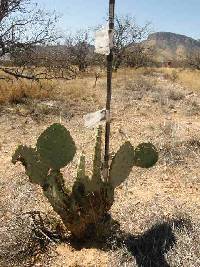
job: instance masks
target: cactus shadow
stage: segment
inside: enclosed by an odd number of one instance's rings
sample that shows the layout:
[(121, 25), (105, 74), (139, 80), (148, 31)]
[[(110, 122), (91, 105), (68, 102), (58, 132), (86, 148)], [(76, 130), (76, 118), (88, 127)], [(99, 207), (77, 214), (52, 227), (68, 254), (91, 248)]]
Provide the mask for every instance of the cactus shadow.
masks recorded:
[(165, 255), (175, 246), (177, 242), (175, 234), (175, 230), (184, 228), (191, 229), (191, 222), (187, 220), (183, 219), (178, 219), (170, 221), (156, 224), (148, 230), (142, 234), (138, 236), (132, 235), (122, 231), (119, 228), (119, 224), (114, 221), (114, 228), (117, 232), (112, 232), (112, 236), (104, 240), (99, 241), (93, 240), (86, 240), (81, 242), (72, 240), (71, 244), (74, 248), (79, 250), (83, 248), (95, 248), (100, 249), (105, 251), (121, 249), (125, 248), (129, 255), (133, 256), (135, 259), (138, 267), (170, 267), (166, 260)]
[[(166, 260), (165, 255), (169, 251), (175, 246), (177, 242), (174, 230), (178, 229), (187, 228), (191, 228), (191, 224), (188, 220), (180, 219), (176, 219), (178, 220), (173, 220), (169, 222), (165, 222), (154, 225), (153, 227), (142, 234), (138, 236), (129, 235), (131, 234), (122, 234), (122, 238), (118, 241), (118, 245), (122, 244), (122, 240), (123, 242), (123, 246), (125, 246), (130, 254), (135, 258), (138, 267), (171, 267)], [(123, 235), (125, 236), (123, 241)]]

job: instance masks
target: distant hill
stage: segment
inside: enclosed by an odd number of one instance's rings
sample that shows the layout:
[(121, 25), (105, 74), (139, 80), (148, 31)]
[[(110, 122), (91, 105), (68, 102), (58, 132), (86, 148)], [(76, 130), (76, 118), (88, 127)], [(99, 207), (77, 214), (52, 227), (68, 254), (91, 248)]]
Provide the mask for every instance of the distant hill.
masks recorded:
[(178, 60), (186, 55), (196, 51), (200, 52), (200, 41), (194, 39), (186, 36), (169, 32), (155, 32), (157, 33), (150, 34), (148, 38), (145, 42), (147, 45), (153, 47), (155, 51), (156, 59), (156, 60), (160, 62), (172, 60)]

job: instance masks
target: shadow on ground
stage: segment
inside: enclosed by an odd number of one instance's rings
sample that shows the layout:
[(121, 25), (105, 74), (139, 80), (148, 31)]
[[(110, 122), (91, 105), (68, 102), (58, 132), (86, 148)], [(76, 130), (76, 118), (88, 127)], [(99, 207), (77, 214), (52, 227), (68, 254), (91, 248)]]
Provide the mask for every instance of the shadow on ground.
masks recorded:
[(173, 220), (175, 221), (161, 223), (154, 226), (149, 230), (145, 232), (141, 235), (137, 237), (130, 235), (126, 236), (124, 243), (131, 254), (135, 257), (138, 267), (169, 267), (170, 265), (166, 262), (165, 255), (169, 250), (173, 248), (174, 245), (176, 245), (176, 238), (174, 232), (175, 229), (180, 229), (184, 227), (189, 227), (189, 222), (182, 220)]
[[(122, 250), (124, 255), (130, 256), (134, 257), (138, 267), (170, 267), (169, 263), (166, 260), (165, 255), (177, 244), (175, 233), (176, 229), (181, 230), (188, 231), (192, 230), (192, 225), (189, 220), (181, 219), (176, 219), (155, 224), (148, 230), (140, 235), (134, 235), (121, 231), (119, 223), (115, 221), (108, 215), (102, 222), (100, 230), (106, 230), (104, 235), (101, 239), (98, 235), (95, 239), (94, 231), (88, 232), (88, 237), (83, 241), (72, 239), (70, 236), (66, 237), (57, 234), (51, 230), (46, 229), (44, 222), (36, 211), (32, 216), (34, 224), (34, 235), (39, 241), (39, 250), (36, 254), (45, 252), (44, 248), (48, 246), (49, 243), (67, 243), (77, 250), (93, 248), (99, 249), (105, 251), (113, 251)], [(36, 246), (32, 240), (32, 248)], [(28, 259), (31, 255), (27, 255)]]
[(171, 250), (176, 244), (175, 230), (178, 229), (180, 230), (185, 228), (189, 230), (192, 227), (190, 221), (182, 219), (178, 219), (176, 220), (172, 220), (167, 222), (159, 223), (155, 225), (150, 229), (138, 236), (136, 236), (120, 231), (119, 228), (115, 224), (115, 229), (118, 228), (118, 229), (112, 236), (109, 240), (104, 240), (100, 243), (94, 243), (90, 241), (86, 241), (82, 243), (76, 241), (71, 243), (72, 246), (77, 249), (88, 248), (96, 248), (104, 250), (114, 250), (125, 247), (131, 255), (135, 257), (138, 267), (170, 267), (165, 258), (165, 256), (169, 250)]

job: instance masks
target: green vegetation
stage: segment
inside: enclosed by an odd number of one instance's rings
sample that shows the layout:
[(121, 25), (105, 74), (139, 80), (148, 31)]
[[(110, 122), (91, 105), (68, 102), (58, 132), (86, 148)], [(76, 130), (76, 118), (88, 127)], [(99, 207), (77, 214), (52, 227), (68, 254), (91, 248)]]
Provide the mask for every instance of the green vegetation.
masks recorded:
[(135, 150), (129, 141), (124, 143), (115, 155), (111, 163), (108, 180), (105, 181), (102, 174), (102, 162), (101, 158), (102, 150), (102, 128), (98, 127), (93, 164), (93, 173), (91, 177), (88, 177), (85, 172), (85, 154), (81, 155), (76, 178), (71, 192), (65, 186), (65, 181), (60, 170), (73, 160), (76, 150), (75, 144), (69, 132), (65, 127), (60, 124), (53, 124), (42, 133), (39, 137), (35, 148), (24, 146), (19, 146), (12, 158), (13, 163), (20, 161), (24, 166), (31, 183), (35, 183), (41, 186), (45, 195), (51, 204), (54, 210), (61, 218), (67, 229), (77, 238), (83, 238), (93, 228), (97, 234), (99, 225), (111, 207), (114, 201), (114, 189), (122, 183), (129, 175), (133, 166), (139, 166), (143, 168), (148, 168), (154, 165), (158, 159), (158, 154), (154, 146), (150, 143), (144, 144), (140, 144)]

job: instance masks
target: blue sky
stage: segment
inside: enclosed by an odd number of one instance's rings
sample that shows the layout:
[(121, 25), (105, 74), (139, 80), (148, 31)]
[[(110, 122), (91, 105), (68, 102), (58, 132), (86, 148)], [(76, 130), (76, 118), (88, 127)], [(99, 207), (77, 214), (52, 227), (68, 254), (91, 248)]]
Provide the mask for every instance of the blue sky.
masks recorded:
[[(151, 22), (154, 31), (168, 31), (183, 34), (192, 37), (196, 39), (200, 39), (200, 0), (116, 0), (116, 12), (119, 14), (128, 14), (134, 16), (138, 24), (142, 26), (146, 22)], [(103, 23), (108, 11), (108, 0), (34, 0), (44, 7), (49, 10), (55, 10), (62, 15), (60, 26), (63, 30), (75, 31), (79, 29), (98, 25)]]

